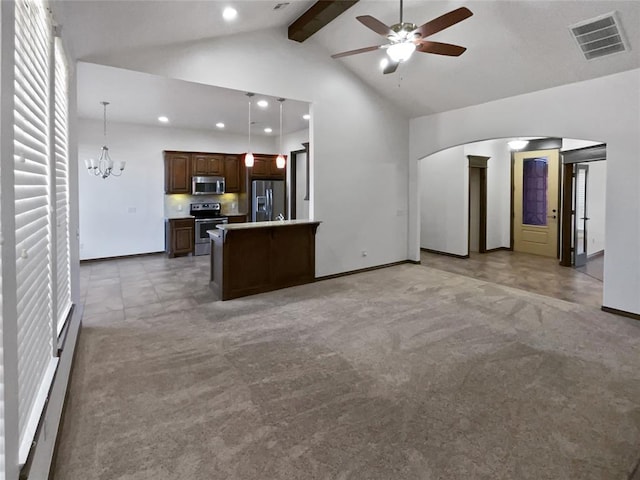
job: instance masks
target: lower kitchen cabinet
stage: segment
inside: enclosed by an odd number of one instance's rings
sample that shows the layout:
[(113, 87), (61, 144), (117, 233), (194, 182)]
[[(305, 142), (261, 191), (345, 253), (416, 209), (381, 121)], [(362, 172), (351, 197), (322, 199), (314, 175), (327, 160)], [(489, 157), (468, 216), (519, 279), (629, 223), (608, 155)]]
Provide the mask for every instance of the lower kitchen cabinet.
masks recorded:
[(246, 221), (247, 216), (245, 215), (229, 215), (227, 216), (228, 220), (228, 223), (245, 223)]
[(176, 256), (192, 254), (194, 250), (195, 228), (195, 222), (193, 218), (181, 218), (177, 219), (167, 219), (166, 224), (165, 250), (171, 259)]

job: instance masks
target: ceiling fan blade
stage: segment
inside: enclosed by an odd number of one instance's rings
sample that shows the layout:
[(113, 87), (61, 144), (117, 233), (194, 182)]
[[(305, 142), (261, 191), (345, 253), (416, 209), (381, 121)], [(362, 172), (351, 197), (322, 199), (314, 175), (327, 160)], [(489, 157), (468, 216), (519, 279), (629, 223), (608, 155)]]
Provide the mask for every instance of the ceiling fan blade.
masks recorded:
[(332, 58), (339, 58), (343, 57), (357, 54), (364, 53), (377, 50), (381, 48), (381, 46), (373, 46), (369, 47), (366, 47), (354, 50), (348, 51), (343, 52), (331, 55)]
[(386, 36), (395, 34), (390, 27), (373, 17), (368, 15), (355, 17), (357, 20), (370, 29), (379, 34), (386, 37)]
[(420, 34), (423, 38), (432, 35), (449, 27), (473, 15), (471, 11), (465, 7), (461, 7), (457, 9), (447, 13), (422, 25), (412, 32)]
[(466, 47), (446, 43), (434, 42), (424, 40), (417, 44), (416, 51), (427, 53), (450, 56), (459, 56), (466, 51)]
[(397, 62), (390, 60), (386, 67), (383, 70), (383, 74), (387, 74), (394, 73), (397, 69), (399, 65), (399, 62)]

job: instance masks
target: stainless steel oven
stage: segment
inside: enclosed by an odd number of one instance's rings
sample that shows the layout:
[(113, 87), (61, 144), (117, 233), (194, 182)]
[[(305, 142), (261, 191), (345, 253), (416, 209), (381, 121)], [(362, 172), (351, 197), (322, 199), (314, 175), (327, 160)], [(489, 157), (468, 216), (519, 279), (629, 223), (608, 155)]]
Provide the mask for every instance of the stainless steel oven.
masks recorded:
[(228, 222), (227, 218), (220, 215), (221, 211), (221, 204), (216, 202), (208, 203), (194, 203), (190, 205), (190, 214), (195, 217), (195, 255), (208, 255), (210, 252), (210, 239), (207, 230), (215, 230), (217, 226)]
[(204, 219), (196, 218), (195, 221), (195, 255), (206, 255), (210, 254), (210, 238), (206, 231), (211, 230), (216, 230), (217, 225), (229, 223), (227, 217), (217, 217), (215, 218), (202, 218)]

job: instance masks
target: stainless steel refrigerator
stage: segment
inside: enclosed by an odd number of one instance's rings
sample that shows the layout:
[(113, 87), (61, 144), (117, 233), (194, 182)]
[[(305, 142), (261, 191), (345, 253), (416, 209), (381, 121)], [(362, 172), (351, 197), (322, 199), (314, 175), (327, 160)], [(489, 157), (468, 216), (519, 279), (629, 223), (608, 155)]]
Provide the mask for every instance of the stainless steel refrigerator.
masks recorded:
[(286, 219), (285, 185), (285, 181), (279, 180), (254, 180), (252, 183), (251, 221), (256, 222), (277, 220), (280, 215)]

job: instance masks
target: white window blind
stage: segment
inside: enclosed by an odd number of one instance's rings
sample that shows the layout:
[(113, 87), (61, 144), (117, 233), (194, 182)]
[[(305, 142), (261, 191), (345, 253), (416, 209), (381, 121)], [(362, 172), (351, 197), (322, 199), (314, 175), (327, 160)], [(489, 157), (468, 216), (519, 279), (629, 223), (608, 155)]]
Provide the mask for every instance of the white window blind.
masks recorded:
[(65, 53), (59, 37), (55, 45), (55, 77), (54, 100), (54, 130), (56, 197), (56, 231), (57, 295), (57, 334), (60, 334), (71, 307), (70, 237), (69, 224), (69, 156), (68, 103), (68, 70)]
[(51, 22), (41, 0), (16, 0), (15, 7), (14, 160), (15, 164), (15, 204), (18, 348), (18, 372), (20, 463), (25, 461), (43, 408), (56, 364), (53, 354), (53, 330), (51, 257), (50, 192), (50, 144), (49, 140), (50, 90)]
[[(0, 275), (0, 479), (4, 480), (6, 475), (5, 470), (5, 427), (4, 382), (4, 354), (3, 347), (4, 343), (3, 336), (3, 311), (2, 306), (3, 302), (2, 289), (2, 275)], [(0, 254), (0, 268), (1, 266), (1, 256)], [(0, 249), (3, 247), (0, 243)]]

